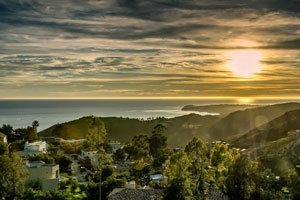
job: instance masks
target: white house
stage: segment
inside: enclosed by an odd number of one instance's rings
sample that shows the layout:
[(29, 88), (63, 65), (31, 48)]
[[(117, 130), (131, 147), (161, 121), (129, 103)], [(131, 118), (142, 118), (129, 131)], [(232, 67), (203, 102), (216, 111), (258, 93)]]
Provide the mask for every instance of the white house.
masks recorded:
[(34, 155), (36, 155), (46, 153), (47, 149), (48, 151), (49, 145), (44, 141), (37, 141), (35, 142), (31, 142), (33, 143), (26, 142), (24, 148), (24, 152), (26, 152), (29, 156)]
[(25, 185), (31, 182), (35, 182), (37, 181), (41, 183), (43, 193), (53, 189), (58, 188), (59, 182), (59, 165), (53, 164), (46, 164), (42, 161), (31, 161), (26, 164), (26, 168), (28, 169), (29, 173), (29, 175), (25, 181)]
[(7, 143), (7, 136), (4, 134), (0, 132), (0, 141), (5, 142), (3, 143)]

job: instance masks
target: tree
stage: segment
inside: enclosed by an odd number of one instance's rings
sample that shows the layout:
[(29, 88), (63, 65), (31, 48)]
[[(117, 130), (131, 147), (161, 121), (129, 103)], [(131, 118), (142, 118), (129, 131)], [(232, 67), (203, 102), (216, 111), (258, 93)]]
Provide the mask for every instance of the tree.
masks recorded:
[[(112, 175), (113, 175), (114, 170), (112, 166), (107, 166), (103, 167), (103, 168), (101, 172), (101, 182), (107, 181), (105, 180)], [(97, 173), (93, 174), (94, 167), (91, 174), (90, 172), (88, 175), (88, 178), (86, 179), (89, 179), (94, 182), (100, 182), (100, 174), (95, 171)]]
[(8, 200), (12, 200), (16, 198), (17, 194), (21, 191), (23, 187), (24, 181), (28, 173), (26, 169), (25, 170), (22, 164), (22, 160), (21, 160), (16, 152), (14, 152), (10, 154), (6, 153), (0, 156), (0, 196), (1, 196)]
[(22, 151), (24, 150), (24, 146), (25, 144), (24, 140), (15, 140), (14, 142), (10, 143), (9, 148), (9, 149), (11, 152), (14, 151)]
[(24, 139), (27, 141), (32, 142), (36, 141), (38, 138), (37, 134), (37, 130), (36, 127), (29, 127), (31, 126), (27, 127), (26, 134)]
[(193, 162), (198, 162), (199, 159), (203, 161), (207, 160), (207, 151), (208, 151), (206, 146), (203, 142), (203, 141), (196, 137), (193, 137), (187, 144), (185, 147), (184, 151)]
[(55, 164), (55, 159), (49, 155), (47, 154), (40, 154), (35, 156), (31, 156), (27, 159), (29, 159), (29, 161), (42, 161), (46, 163), (47, 164)]
[(145, 161), (150, 159), (150, 153), (149, 140), (148, 136), (144, 135), (137, 135), (139, 136), (134, 136), (132, 140), (129, 144), (124, 147), (125, 152), (129, 154), (130, 158), (130, 159), (137, 160), (143, 160)]
[(5, 143), (1, 141), (0, 142), (0, 155), (2, 155), (8, 153), (8, 145)]
[(244, 199), (252, 199), (252, 195), (255, 193), (259, 193), (260, 187), (256, 187), (261, 184), (260, 181), (261, 179), (259, 178), (260, 174), (258, 170), (258, 166), (256, 162), (250, 160), (247, 155), (240, 155), (234, 162), (232, 166), (230, 166), (226, 183), (227, 192), (230, 198), (231, 199), (235, 200)]
[(38, 126), (39, 128), (39, 122), (36, 120), (35, 119), (32, 123), (32, 127), (35, 129), (37, 129)]
[(38, 131), (34, 128), (30, 126), (26, 127), (28, 128), (21, 128), (15, 129), (15, 134), (18, 140), (20, 140), (24, 139), (26, 141), (32, 142), (38, 139), (37, 132)]
[(68, 143), (70, 142), (61, 142), (60, 144), (61, 148), (65, 153), (70, 154), (80, 154), (81, 151), (83, 147), (82, 143), (78, 142)]
[(191, 164), (188, 170), (192, 173), (190, 178), (192, 182), (191, 187), (192, 193), (193, 191), (193, 196), (194, 196), (200, 199), (201, 198), (208, 192), (209, 183), (213, 181), (213, 177), (211, 175), (209, 169), (208, 171), (209, 164), (208, 160), (207, 155), (208, 150), (206, 146), (199, 138), (193, 137), (188, 143), (185, 148), (184, 151), (187, 155), (188, 159), (189, 159)]
[(295, 199), (300, 199), (300, 178), (294, 169), (290, 169), (292, 170), (289, 170), (287, 177), (288, 183), (288, 185), (292, 194), (292, 198)]
[(9, 143), (10, 142), (11, 142), (15, 140), (16, 139), (14, 133), (13, 127), (11, 125), (7, 124), (3, 124), (1, 128), (0, 127), (0, 132), (4, 133), (7, 137)]
[(91, 123), (89, 124), (87, 138), (87, 142), (90, 148), (90, 149), (95, 150), (97, 151), (98, 163), (98, 174), (100, 175), (99, 188), (99, 200), (101, 200), (101, 184), (102, 170), (106, 163), (107, 165), (109, 161), (109, 160), (105, 153), (104, 145), (106, 141), (106, 137), (107, 135), (104, 123), (100, 118), (93, 117)]
[(229, 166), (231, 166), (236, 158), (240, 155), (238, 151), (234, 148), (232, 149), (228, 149), (227, 145), (221, 144), (216, 144), (211, 148), (210, 153), (210, 161), (211, 165), (215, 170), (215, 184), (221, 189), (225, 189), (224, 181), (226, 176), (227, 178)]
[(22, 193), (20, 198), (18, 199), (27, 200), (39, 200), (43, 199), (44, 200), (45, 198), (43, 192), (39, 190), (34, 190), (34, 189), (30, 187), (26, 187), (24, 192)]
[(27, 133), (27, 128), (18, 128), (14, 130), (15, 134), (16, 140), (20, 140), (24, 139)]
[(109, 194), (114, 190), (112, 189), (119, 188), (124, 188), (126, 183), (126, 179), (124, 178), (118, 178), (114, 176), (110, 176), (100, 185), (102, 185), (102, 189), (103, 191), (102, 195), (102, 199), (106, 199)]
[(179, 151), (171, 156), (167, 162), (167, 166), (165, 172), (165, 174), (168, 178), (168, 183), (165, 192), (165, 199), (168, 200), (184, 200), (192, 198), (193, 194), (191, 188), (192, 181), (190, 178), (191, 175), (188, 169), (192, 166), (189, 159), (184, 151)]
[(161, 166), (161, 164), (163, 164), (168, 157), (169, 153), (168, 155), (169, 152), (167, 148), (167, 137), (159, 133), (154, 133), (149, 139), (149, 143), (150, 153), (151, 155), (154, 159), (154, 163), (156, 163), (156, 165)]
[(157, 124), (154, 128), (153, 127), (152, 134), (163, 134), (164, 133), (166, 129), (165, 125), (161, 124)]
[(65, 172), (70, 174), (71, 173), (71, 169), (72, 161), (71, 159), (64, 155), (57, 155), (53, 158), (55, 158), (55, 161), (58, 165), (59, 163), (60, 169), (61, 172)]
[(113, 155), (114, 162), (115, 161), (120, 162), (124, 161), (125, 157), (126, 159), (126, 154), (124, 150), (125, 149), (121, 149), (121, 148), (117, 150)]

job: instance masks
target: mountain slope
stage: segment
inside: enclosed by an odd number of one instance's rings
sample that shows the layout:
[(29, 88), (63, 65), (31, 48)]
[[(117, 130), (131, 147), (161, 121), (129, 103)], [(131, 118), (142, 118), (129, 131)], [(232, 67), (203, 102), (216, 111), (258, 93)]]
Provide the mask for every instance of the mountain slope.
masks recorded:
[[(118, 140), (122, 142), (127, 142), (131, 140), (133, 136), (140, 134), (150, 135), (153, 127), (160, 123), (164, 124), (167, 128), (165, 133), (168, 138), (168, 143), (172, 146), (181, 146), (185, 144), (192, 136), (196, 135), (201, 137), (202, 130), (216, 122), (220, 118), (213, 116), (202, 116), (194, 114), (189, 114), (191, 115), (187, 115), (168, 119), (166, 118), (159, 118), (151, 120), (143, 120), (126, 118), (116, 117), (105, 117), (101, 118), (104, 122), (107, 130), (109, 139), (114, 140)], [(85, 138), (87, 133), (89, 123), (91, 122), (92, 117), (84, 117), (79, 119), (65, 123), (55, 125), (39, 133), (40, 136), (54, 136), (61, 137), (65, 139), (74, 139)]]
[(289, 111), (300, 109), (300, 103), (285, 103), (283, 104), (278, 104), (267, 106), (243, 110), (245, 111), (240, 111), (234, 112), (223, 118), (213, 125), (212, 125), (208, 131), (209, 137), (210, 135), (210, 140), (225, 139), (234, 136), (238, 134), (243, 134), (272, 120), (280, 116)]
[(261, 126), (250, 131), (239, 138), (233, 142), (233, 145), (243, 148), (247, 148), (260, 146), (280, 139), (287, 137), (289, 131), (294, 130), (300, 129), (300, 109), (298, 110), (290, 111), (279, 117)]

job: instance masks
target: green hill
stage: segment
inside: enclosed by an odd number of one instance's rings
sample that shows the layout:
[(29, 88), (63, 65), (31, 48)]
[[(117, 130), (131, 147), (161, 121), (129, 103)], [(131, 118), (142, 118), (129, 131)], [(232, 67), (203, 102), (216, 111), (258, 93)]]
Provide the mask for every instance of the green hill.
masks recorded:
[(271, 169), (277, 175), (284, 176), (292, 169), (300, 170), (296, 167), (300, 164), (299, 155), (300, 157), (299, 146), (299, 141), (300, 137), (296, 134), (292, 135), (288, 135), (288, 132), (300, 129), (300, 109), (296, 110), (290, 111), (275, 119), (259, 127), (252, 130), (236, 139), (232, 143), (233, 145), (242, 148), (246, 148), (248, 153), (252, 158), (257, 159), (266, 167)]
[[(205, 129), (214, 123), (220, 118), (213, 116), (202, 116), (195, 114), (187, 115), (168, 119), (166, 118), (159, 118), (151, 120), (146, 120), (134, 119), (118, 117), (104, 117), (100, 118), (104, 121), (106, 127), (109, 139), (113, 140), (117, 140), (123, 142), (127, 142), (131, 140), (133, 136), (140, 134), (145, 134), (150, 135), (152, 130), (156, 125), (160, 123), (164, 124), (167, 128), (165, 133), (168, 138), (169, 145), (174, 146), (183, 146), (191, 137), (196, 135), (205, 139), (205, 135), (202, 134)], [(66, 139), (74, 139), (85, 138), (87, 133), (89, 123), (91, 122), (92, 117), (85, 117), (72, 121), (55, 125), (39, 133), (40, 136), (55, 136), (60, 137)]]
[(233, 144), (236, 146), (243, 148), (247, 148), (260, 146), (280, 139), (287, 137), (289, 131), (294, 130), (300, 129), (300, 109), (298, 110), (290, 111), (279, 117), (261, 126), (250, 131), (234, 141)]
[(249, 109), (242, 111), (237, 111), (230, 114), (224, 118), (220, 119), (219, 121), (212, 125), (208, 131), (209, 137), (210, 135), (210, 140), (225, 139), (239, 134), (243, 134), (272, 120), (280, 116), (289, 111), (300, 109), (300, 103), (286, 103), (282, 104), (277, 104), (268, 106), (260, 107)]

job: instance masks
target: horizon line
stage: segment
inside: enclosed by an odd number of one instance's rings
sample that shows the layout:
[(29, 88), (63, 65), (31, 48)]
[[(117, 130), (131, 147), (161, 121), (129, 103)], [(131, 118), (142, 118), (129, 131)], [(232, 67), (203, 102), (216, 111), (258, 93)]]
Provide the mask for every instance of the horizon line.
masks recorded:
[(178, 97), (168, 97), (161, 96), (163, 97), (18, 97), (0, 98), (0, 100), (170, 100), (174, 99), (175, 100), (202, 100), (208, 99), (206, 100), (215, 99), (239, 99), (262, 100), (266, 99), (266, 100), (270, 99), (279, 100), (281, 99), (286, 100), (290, 99), (293, 100), (299, 99), (300, 101), (300, 96), (266, 96), (262, 97), (262, 96), (258, 97), (254, 96), (226, 96), (222, 97), (218, 96), (207, 96), (203, 97), (199, 96), (185, 97), (180, 96)]

